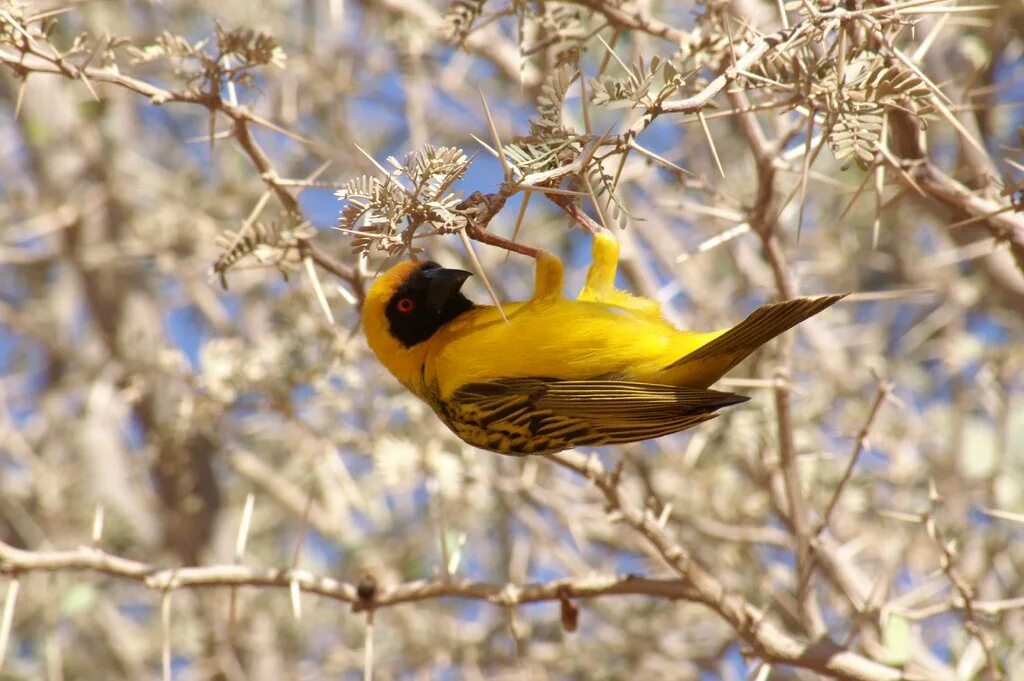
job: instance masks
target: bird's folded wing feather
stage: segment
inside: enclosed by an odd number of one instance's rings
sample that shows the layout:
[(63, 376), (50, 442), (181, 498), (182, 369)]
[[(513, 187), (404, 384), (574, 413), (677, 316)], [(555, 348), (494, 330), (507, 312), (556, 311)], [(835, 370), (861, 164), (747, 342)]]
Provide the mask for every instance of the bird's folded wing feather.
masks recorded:
[(713, 417), (717, 409), (748, 400), (745, 396), (704, 389), (684, 388), (655, 384), (605, 380), (574, 381), (542, 378), (522, 378), (470, 384), (460, 388), (451, 397), (449, 404), (457, 405), (463, 419), (469, 419), (482, 426), (503, 423), (523, 434), (539, 437), (562, 437), (574, 444), (608, 444), (637, 441), (683, 430)]

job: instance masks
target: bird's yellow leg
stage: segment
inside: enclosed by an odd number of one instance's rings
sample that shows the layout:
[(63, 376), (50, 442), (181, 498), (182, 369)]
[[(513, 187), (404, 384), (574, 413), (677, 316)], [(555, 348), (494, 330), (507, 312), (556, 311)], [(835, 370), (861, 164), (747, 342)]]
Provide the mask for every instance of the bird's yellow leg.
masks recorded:
[(535, 282), (535, 289), (532, 299), (536, 300), (549, 297), (558, 297), (562, 295), (564, 276), (564, 267), (562, 262), (556, 255), (540, 249), (536, 257)]
[(609, 233), (603, 230), (594, 234), (592, 250), (592, 264), (588, 270), (584, 286), (578, 299), (602, 300), (603, 295), (613, 290), (619, 254), (619, 242)]
[(660, 307), (656, 301), (633, 295), (627, 292), (616, 289), (614, 284), (620, 251), (618, 240), (607, 231), (603, 230), (594, 234), (592, 250), (592, 264), (588, 271), (584, 286), (576, 300), (602, 303), (628, 309), (653, 318), (662, 319)]

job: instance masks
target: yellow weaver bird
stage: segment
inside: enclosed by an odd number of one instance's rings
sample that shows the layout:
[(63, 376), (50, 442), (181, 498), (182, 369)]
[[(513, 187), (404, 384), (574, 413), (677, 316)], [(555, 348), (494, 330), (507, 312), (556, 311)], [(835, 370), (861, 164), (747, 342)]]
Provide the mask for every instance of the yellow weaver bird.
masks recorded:
[(459, 291), (470, 272), (442, 268), (434, 262), (401, 261), (375, 280), (366, 297), (361, 320), (369, 345), (379, 360), (406, 388), (426, 402), (452, 431), (469, 444), (499, 453), (519, 455), (554, 452), (581, 445), (603, 445), (640, 441), (680, 431), (715, 417), (718, 409), (745, 401), (749, 397), (706, 388), (748, 355), (779, 334), (836, 303), (843, 295), (800, 298), (763, 306), (733, 328), (704, 333), (680, 331), (664, 320), (656, 302), (614, 288), (619, 243), (608, 234), (597, 234), (594, 239), (593, 260), (582, 291), (575, 300), (563, 297), (563, 263), (546, 252), (537, 258), (535, 292), (530, 300), (503, 304), (507, 324), (496, 307), (474, 304)]

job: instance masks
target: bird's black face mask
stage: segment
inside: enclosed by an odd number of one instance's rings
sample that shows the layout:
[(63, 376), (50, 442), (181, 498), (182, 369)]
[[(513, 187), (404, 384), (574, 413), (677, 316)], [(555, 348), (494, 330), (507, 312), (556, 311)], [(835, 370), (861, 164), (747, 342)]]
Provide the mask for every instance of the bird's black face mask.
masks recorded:
[(428, 339), (442, 326), (475, 305), (460, 292), (461, 285), (472, 274), (462, 270), (446, 269), (433, 262), (427, 262), (401, 286), (390, 300), (386, 309), (386, 316), (389, 322), (391, 335), (407, 347), (411, 347)]

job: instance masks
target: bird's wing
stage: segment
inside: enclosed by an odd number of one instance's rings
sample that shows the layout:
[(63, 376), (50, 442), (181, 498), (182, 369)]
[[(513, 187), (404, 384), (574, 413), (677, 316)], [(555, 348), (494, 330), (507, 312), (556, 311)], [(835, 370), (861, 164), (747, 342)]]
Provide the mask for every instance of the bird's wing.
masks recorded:
[(716, 409), (746, 401), (748, 397), (729, 393), (654, 384), (607, 380), (574, 381), (542, 378), (520, 378), (470, 384), (460, 387), (447, 401), (450, 420), (458, 422), (461, 426), (481, 429), (480, 434), (494, 439), (489, 448), (518, 453), (553, 451), (579, 445), (598, 445), (631, 442), (657, 437), (686, 429), (714, 417)]

